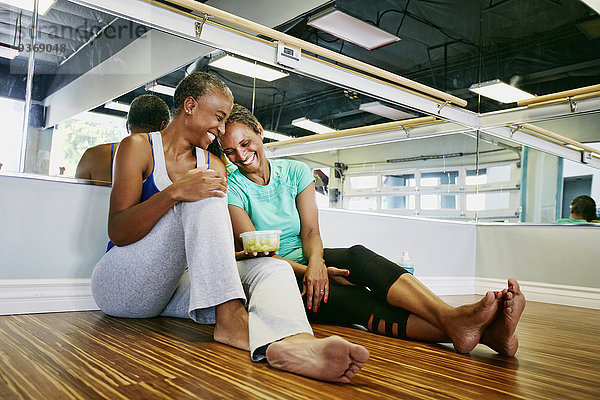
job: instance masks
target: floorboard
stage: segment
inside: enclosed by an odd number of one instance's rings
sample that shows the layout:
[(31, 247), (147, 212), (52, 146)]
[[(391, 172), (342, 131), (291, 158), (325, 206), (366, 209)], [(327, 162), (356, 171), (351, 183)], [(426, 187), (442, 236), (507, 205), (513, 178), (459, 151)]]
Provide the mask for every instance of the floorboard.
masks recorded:
[[(597, 342), (600, 331), (600, 311), (580, 308), (529, 302), (519, 325), (520, 348), (516, 357), (507, 359), (480, 345), (469, 355), (457, 355), (449, 345), (428, 344), (392, 339), (345, 327), (314, 325), (315, 334), (320, 337), (336, 334), (367, 347), (371, 354), (369, 362), (350, 384), (328, 384), (276, 370), (263, 363), (251, 363), (248, 353), (212, 341), (212, 327), (195, 324), (190, 320), (163, 318), (136, 320), (112, 318), (100, 312), (76, 312), (4, 316), (0, 317), (0, 399), (223, 399), (373, 399), (487, 399), (506, 398), (529, 399), (600, 399), (600, 347)], [(445, 300), (454, 305), (474, 301), (474, 296), (448, 296)]]

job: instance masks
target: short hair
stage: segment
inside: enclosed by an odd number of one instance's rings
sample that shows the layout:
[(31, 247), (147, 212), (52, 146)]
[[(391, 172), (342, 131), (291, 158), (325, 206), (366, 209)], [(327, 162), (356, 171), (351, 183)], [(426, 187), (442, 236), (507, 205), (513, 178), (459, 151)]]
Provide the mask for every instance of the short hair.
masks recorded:
[(259, 122), (255, 116), (247, 108), (243, 106), (238, 104), (234, 104), (232, 111), (227, 119), (226, 124), (235, 123), (240, 123), (252, 129), (256, 133), (260, 135)]
[(147, 94), (136, 97), (132, 102), (127, 117), (127, 124), (130, 130), (143, 130), (149, 132), (157, 131), (161, 129), (163, 121), (170, 122), (170, 112), (169, 107), (166, 102), (156, 95)]
[(594, 200), (590, 196), (584, 195), (580, 195), (574, 199), (571, 203), (571, 213), (581, 217), (589, 222), (597, 219), (596, 208), (596, 204)]
[(178, 115), (182, 111), (185, 100), (189, 97), (193, 97), (194, 99), (198, 99), (210, 92), (218, 90), (228, 96), (233, 103), (233, 94), (227, 85), (214, 75), (204, 72), (193, 72), (180, 81), (175, 90), (173, 98), (174, 104), (174, 115)]

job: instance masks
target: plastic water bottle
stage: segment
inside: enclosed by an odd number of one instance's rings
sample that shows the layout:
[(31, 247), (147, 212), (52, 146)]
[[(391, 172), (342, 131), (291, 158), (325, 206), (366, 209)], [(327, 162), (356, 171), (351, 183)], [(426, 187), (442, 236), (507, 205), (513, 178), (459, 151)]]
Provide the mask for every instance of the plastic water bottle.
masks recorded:
[(414, 275), (414, 268), (413, 264), (410, 259), (408, 252), (409, 251), (402, 251), (401, 254), (399, 261), (396, 263), (410, 273)]

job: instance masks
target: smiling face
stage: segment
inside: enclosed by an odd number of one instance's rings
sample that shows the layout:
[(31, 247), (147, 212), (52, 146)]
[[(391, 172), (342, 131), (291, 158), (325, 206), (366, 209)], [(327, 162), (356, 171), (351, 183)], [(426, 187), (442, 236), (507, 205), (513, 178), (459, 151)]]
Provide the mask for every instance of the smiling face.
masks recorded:
[(242, 173), (250, 173), (257, 172), (262, 165), (268, 163), (265, 156), (261, 135), (243, 123), (235, 122), (226, 124), (225, 133), (219, 136), (219, 142), (227, 158), (239, 168)]
[(219, 135), (225, 131), (225, 123), (233, 107), (233, 103), (229, 96), (218, 90), (214, 90), (209, 92), (197, 99), (190, 96), (185, 100), (184, 111), (187, 117), (187, 127), (194, 132), (193, 142), (198, 147), (206, 149), (211, 142)]

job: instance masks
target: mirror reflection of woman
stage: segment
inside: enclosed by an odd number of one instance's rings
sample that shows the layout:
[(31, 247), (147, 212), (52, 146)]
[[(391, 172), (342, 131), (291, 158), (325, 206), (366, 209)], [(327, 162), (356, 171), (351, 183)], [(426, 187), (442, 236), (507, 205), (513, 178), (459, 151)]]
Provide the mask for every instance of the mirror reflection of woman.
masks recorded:
[(219, 136), (219, 142), (225, 155), (239, 168), (228, 175), (229, 192), (228, 199), (237, 250), (241, 249), (239, 234), (248, 231), (282, 229), (279, 256), (291, 265), (299, 281), (309, 317), (315, 321), (333, 323), (362, 325), (372, 332), (393, 337), (430, 342), (452, 342), (457, 352), (468, 353), (480, 342), (506, 356), (514, 355), (518, 346), (516, 327), (525, 305), (525, 300), (515, 279), (509, 278), (507, 288), (498, 292), (488, 292), (479, 302), (455, 308), (445, 303), (412, 275), (396, 264), (360, 245), (336, 249), (324, 249), (320, 234), (313, 176), (307, 165), (299, 161), (278, 159), (269, 161), (265, 154), (262, 139), (262, 126), (248, 109), (236, 104), (227, 121), (225, 133)]

